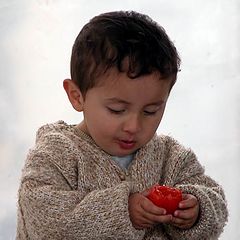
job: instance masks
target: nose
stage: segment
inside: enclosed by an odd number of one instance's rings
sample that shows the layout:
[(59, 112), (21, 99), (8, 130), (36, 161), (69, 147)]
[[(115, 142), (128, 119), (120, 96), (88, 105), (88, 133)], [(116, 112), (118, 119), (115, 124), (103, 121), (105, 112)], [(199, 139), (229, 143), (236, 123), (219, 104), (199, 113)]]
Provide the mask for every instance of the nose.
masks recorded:
[(141, 127), (141, 121), (140, 117), (136, 114), (131, 114), (133, 115), (128, 116), (125, 120), (123, 124), (123, 131), (127, 132), (131, 134), (134, 134), (140, 131)]

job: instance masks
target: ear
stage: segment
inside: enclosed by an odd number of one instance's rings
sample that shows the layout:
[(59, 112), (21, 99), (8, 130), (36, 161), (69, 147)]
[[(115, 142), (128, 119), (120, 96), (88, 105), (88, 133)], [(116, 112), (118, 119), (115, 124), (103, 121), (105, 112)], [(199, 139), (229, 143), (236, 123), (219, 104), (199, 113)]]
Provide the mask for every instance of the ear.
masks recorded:
[(63, 82), (63, 86), (68, 96), (68, 98), (71, 103), (73, 107), (76, 111), (81, 112), (83, 109), (83, 104), (84, 100), (80, 90), (78, 86), (75, 84), (73, 80), (69, 79), (65, 79)]

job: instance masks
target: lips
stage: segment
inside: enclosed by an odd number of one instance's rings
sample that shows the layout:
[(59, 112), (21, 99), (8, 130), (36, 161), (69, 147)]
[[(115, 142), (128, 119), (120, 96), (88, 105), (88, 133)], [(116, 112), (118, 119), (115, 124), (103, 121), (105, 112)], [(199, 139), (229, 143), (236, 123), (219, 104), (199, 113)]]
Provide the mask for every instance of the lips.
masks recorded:
[(134, 148), (136, 142), (135, 141), (123, 140), (119, 140), (119, 144), (122, 149), (126, 149), (127, 150)]

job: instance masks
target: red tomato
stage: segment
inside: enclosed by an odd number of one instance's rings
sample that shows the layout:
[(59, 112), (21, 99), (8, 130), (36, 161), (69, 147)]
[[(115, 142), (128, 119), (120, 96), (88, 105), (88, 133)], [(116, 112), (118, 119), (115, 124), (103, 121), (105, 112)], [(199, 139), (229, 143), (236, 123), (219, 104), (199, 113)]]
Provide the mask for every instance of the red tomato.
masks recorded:
[(162, 208), (166, 209), (167, 213), (169, 214), (173, 214), (174, 212), (178, 207), (179, 202), (182, 200), (182, 194), (181, 190), (167, 186), (155, 185), (150, 189), (148, 196), (147, 194), (147, 198), (151, 200), (154, 204)]

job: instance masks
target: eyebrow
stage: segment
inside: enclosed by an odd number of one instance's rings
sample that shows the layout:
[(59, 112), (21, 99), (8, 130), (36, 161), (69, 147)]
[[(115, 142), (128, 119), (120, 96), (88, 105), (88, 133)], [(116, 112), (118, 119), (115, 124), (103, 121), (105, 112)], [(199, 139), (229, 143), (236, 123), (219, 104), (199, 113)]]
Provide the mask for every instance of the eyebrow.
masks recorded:
[[(114, 98), (110, 98), (106, 99), (107, 102), (112, 103), (119, 103), (129, 105), (130, 103), (122, 99), (117, 98), (113, 97)], [(155, 106), (159, 106), (165, 103), (165, 101), (161, 100), (159, 101), (150, 103), (145, 106), (145, 107), (155, 105)]]
[(130, 103), (122, 99), (117, 98), (113, 97), (114, 98), (110, 98), (106, 99), (107, 102), (112, 103), (117, 103), (130, 104)]

